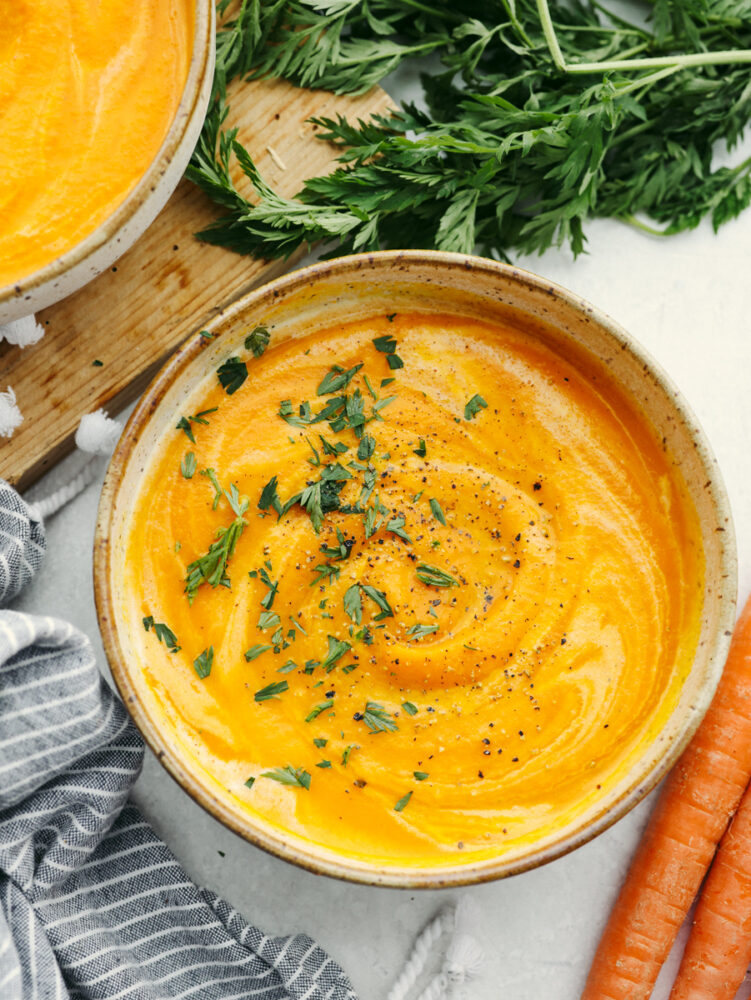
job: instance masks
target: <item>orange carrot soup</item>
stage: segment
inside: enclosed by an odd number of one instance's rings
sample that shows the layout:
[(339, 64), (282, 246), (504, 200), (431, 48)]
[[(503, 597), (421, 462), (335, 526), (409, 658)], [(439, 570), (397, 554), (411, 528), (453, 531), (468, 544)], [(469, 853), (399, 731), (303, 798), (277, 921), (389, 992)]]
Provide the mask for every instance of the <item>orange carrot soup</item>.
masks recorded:
[(496, 857), (559, 830), (612, 789), (665, 724), (690, 669), (698, 641), (704, 568), (697, 516), (679, 474), (649, 424), (598, 363), (544, 333), (455, 315), (416, 313), (376, 316), (278, 340), (261, 326), (196, 391), (153, 457), (129, 523), (124, 602), (151, 707), (164, 721), (180, 754), (220, 798), (298, 843), (379, 865), (441, 868)]
[(0, 169), (0, 288), (26, 277), (75, 247), (114, 212), (149, 167), (168, 131), (185, 87), (193, 40), (194, 0), (101, 0), (94, 4), (85, 0), (0, 0)]

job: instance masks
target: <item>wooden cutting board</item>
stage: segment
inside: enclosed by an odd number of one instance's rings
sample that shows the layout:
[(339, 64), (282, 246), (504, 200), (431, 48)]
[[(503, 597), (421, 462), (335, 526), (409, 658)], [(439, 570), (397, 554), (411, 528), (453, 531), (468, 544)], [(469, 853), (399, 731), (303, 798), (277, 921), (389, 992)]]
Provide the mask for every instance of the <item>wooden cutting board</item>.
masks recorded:
[[(199, 242), (192, 236), (222, 212), (194, 186), (183, 180), (160, 215), (136, 244), (115, 265), (78, 292), (36, 316), (46, 329), (43, 340), (22, 350), (4, 342), (0, 347), (0, 391), (12, 386), (25, 421), (11, 437), (0, 444), (0, 475), (23, 490), (70, 450), (81, 416), (103, 406), (111, 416), (137, 397), (156, 370), (187, 336), (204, 326), (210, 317), (251, 289), (289, 269), (296, 261), (261, 261)], [(309, 117), (343, 115), (351, 119), (385, 111), (391, 105), (388, 96), (378, 87), (358, 99), (298, 89), (282, 81), (237, 82), (230, 89), (231, 117), (228, 124), (239, 128), (239, 139), (246, 145), (267, 181), (284, 196), (293, 196), (307, 177), (329, 172), (336, 154), (334, 146), (316, 139)], [(240, 174), (233, 179), (244, 193), (250, 186)]]

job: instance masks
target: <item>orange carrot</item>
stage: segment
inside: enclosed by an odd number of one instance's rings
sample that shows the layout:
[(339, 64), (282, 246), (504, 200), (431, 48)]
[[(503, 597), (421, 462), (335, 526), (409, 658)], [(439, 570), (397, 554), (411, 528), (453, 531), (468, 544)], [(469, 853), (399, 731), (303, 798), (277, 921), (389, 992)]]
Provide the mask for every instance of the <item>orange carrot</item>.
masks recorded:
[(693, 926), (669, 1000), (733, 1000), (751, 961), (751, 787), (744, 795), (733, 821), (722, 839), (697, 905)]
[(670, 774), (633, 861), (600, 942), (581, 1000), (648, 1000), (662, 966), (710, 864), (722, 834), (738, 806), (751, 775), (751, 601), (749, 597), (735, 630), (726, 666), (715, 697), (694, 738)]

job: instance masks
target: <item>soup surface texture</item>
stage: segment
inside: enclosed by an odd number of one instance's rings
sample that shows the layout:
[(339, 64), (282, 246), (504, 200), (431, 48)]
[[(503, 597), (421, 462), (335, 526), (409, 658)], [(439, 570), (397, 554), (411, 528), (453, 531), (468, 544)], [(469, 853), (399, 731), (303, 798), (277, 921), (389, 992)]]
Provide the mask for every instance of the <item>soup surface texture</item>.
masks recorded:
[(194, 15), (194, 0), (99, 0), (0, 0), (0, 132), (4, 138), (0, 150), (0, 288), (26, 277), (75, 247), (114, 212), (146, 171), (167, 134), (184, 89), (192, 47)]
[(261, 330), (191, 396), (152, 460), (129, 520), (124, 609), (143, 670), (143, 699), (215, 794), (290, 838), (339, 855), (389, 866), (440, 867), (491, 858), (561, 830), (614, 786), (666, 721), (691, 665), (698, 639), (704, 566), (696, 514), (679, 475), (642, 416), (595, 363), (544, 334), (457, 316), (414, 312), (358, 320), (267, 344)]

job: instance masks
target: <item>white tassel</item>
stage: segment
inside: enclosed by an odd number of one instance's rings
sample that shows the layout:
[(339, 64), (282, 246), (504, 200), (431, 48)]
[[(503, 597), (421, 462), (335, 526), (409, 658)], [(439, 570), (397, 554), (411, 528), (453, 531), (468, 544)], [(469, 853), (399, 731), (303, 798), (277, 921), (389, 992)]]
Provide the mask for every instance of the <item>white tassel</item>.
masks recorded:
[(448, 1000), (455, 990), (479, 975), (482, 969), (485, 956), (482, 948), (475, 938), (466, 932), (466, 927), (470, 922), (475, 910), (466, 895), (455, 908), (439, 914), (419, 935), (412, 953), (389, 995), (387, 1000), (406, 1000), (426, 966), (432, 950), (440, 938), (447, 933), (452, 934), (441, 969), (429, 982), (420, 994), (418, 1000)]
[(9, 386), (7, 392), (0, 392), (0, 436), (7, 437), (11, 437), (16, 429), (23, 421), (23, 416), (16, 402), (16, 398), (14, 390)]
[(23, 348), (38, 342), (44, 335), (44, 328), (38, 323), (33, 315), (28, 315), (5, 325), (0, 325), (0, 340), (5, 339), (10, 344)]
[(112, 452), (121, 432), (121, 425), (101, 409), (82, 417), (75, 435), (75, 443), (80, 450), (93, 455), (75, 477), (48, 496), (29, 506), (34, 516), (40, 520), (56, 512), (82, 492), (96, 477), (99, 464), (97, 456), (107, 456)]
[(461, 985), (467, 980), (476, 978), (482, 970), (485, 957), (483, 949), (473, 936), (463, 933), (459, 933), (450, 944), (444, 968), (449, 982), (455, 985)]
[(103, 408), (83, 416), (81, 420), (75, 436), (76, 446), (82, 451), (105, 456), (111, 454), (121, 432), (121, 425), (115, 420), (107, 416)]

